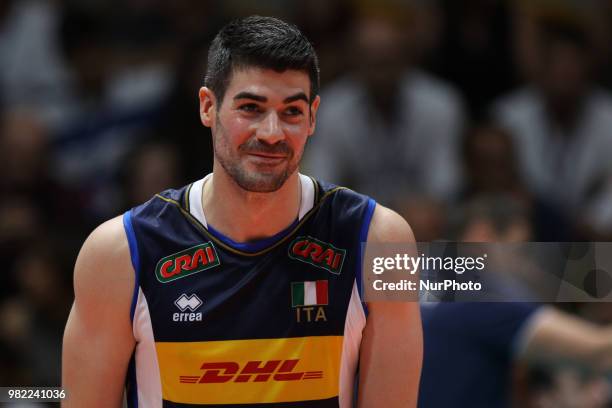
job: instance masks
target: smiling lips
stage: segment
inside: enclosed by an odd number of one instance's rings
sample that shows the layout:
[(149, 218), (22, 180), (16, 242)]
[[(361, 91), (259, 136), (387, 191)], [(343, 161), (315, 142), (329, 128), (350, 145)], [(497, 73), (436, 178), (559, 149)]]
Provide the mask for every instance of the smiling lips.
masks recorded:
[(285, 158), (288, 156), (285, 154), (279, 153), (259, 152), (247, 152), (247, 154), (260, 157), (269, 158)]
[(288, 160), (292, 157), (292, 150), (284, 140), (273, 145), (267, 144), (255, 138), (251, 138), (239, 147), (239, 151), (250, 159), (251, 162), (266, 166), (276, 166)]
[(288, 156), (284, 154), (278, 154), (262, 152), (248, 152), (247, 155), (254, 159), (254, 161), (259, 163), (266, 164), (278, 164), (286, 160)]

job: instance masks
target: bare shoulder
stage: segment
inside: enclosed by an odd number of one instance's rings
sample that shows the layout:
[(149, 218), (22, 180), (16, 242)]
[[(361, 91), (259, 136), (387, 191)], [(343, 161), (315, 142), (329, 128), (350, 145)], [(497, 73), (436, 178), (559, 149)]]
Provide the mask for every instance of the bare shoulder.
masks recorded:
[(372, 218), (368, 235), (368, 242), (399, 242), (403, 243), (416, 242), (411, 228), (404, 218), (394, 211), (379, 204), (377, 204)]
[[(106, 303), (111, 303), (118, 307), (122, 307), (130, 303), (134, 286), (134, 271), (132, 266), (128, 241), (123, 225), (123, 217), (119, 216), (103, 223), (92, 232), (83, 245), (77, 259), (74, 274), (75, 303), (90, 310), (96, 310), (102, 306), (106, 308), (113, 307)], [(113, 298), (113, 302), (107, 301)]]
[(123, 224), (123, 216), (118, 216), (107, 221), (100, 225), (89, 235), (84, 244), (79, 255), (100, 255), (117, 257), (121, 257), (127, 254), (129, 257), (129, 247)]
[[(372, 218), (368, 235), (367, 245), (381, 243), (415, 243), (415, 238), (411, 228), (406, 220), (396, 212), (379, 204), (377, 204)], [(412, 302), (368, 302), (371, 314), (384, 312), (399, 315), (399, 311), (403, 310), (413, 314), (416, 303)]]
[[(76, 261), (74, 276), (75, 300), (67, 322), (64, 334), (62, 362), (62, 384), (70, 394), (70, 398), (63, 403), (64, 407), (94, 407), (121, 406), (125, 375), (135, 344), (130, 313), (135, 280), (130, 256), (128, 239), (124, 230), (122, 217), (117, 217), (102, 224), (92, 232), (83, 245)], [(102, 389), (98, 384), (105, 384)]]

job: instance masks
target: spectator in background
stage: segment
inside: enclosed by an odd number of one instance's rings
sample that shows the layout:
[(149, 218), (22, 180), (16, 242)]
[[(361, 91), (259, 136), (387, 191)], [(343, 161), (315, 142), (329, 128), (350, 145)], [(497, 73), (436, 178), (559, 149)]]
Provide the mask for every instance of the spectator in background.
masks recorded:
[[(138, 141), (139, 137), (153, 127), (170, 84), (170, 77), (163, 61), (157, 61), (148, 54), (155, 53), (155, 38), (148, 44), (144, 38), (133, 39), (140, 46), (132, 48), (120, 47), (114, 42), (111, 28), (112, 14), (108, 7), (97, 5), (96, 7), (70, 4), (63, 10), (59, 31), (63, 54), (71, 75), (71, 94), (64, 100), (61, 108), (63, 112), (54, 124), (53, 141), (54, 172), (62, 183), (72, 189), (81, 191), (87, 198), (85, 205), (89, 219), (95, 224), (102, 218), (115, 214), (120, 197), (116, 187), (115, 172), (124, 155), (131, 150)], [(136, 59), (131, 54), (139, 55), (140, 59)]]
[(446, 234), (448, 225), (447, 213), (448, 207), (437, 200), (424, 196), (418, 197), (407, 197), (405, 200), (400, 198), (396, 200), (393, 206), (399, 214), (403, 216), (411, 226), (415, 237), (418, 237), (419, 242), (428, 242), (446, 238)]
[(59, 384), (61, 380), (61, 337), (66, 317), (70, 309), (71, 296), (69, 286), (70, 279), (68, 274), (61, 273), (70, 269), (63, 267), (61, 252), (52, 247), (49, 239), (42, 240), (39, 236), (39, 241), (32, 242), (17, 260), (11, 273), (15, 276), (18, 282), (20, 296), (26, 308), (30, 326), (26, 336), (20, 340), (21, 351), (32, 374), (32, 385), (40, 385)]
[(334, 180), (372, 196), (381, 203), (387, 205), (400, 197), (425, 194), (439, 200), (450, 200), (457, 191), (459, 183), (458, 145), (463, 119), (460, 97), (451, 87), (411, 66), (410, 28), (412, 24), (409, 7), (392, 6), (387, 2), (372, 4), (366, 2), (359, 13), (351, 34), (353, 71), (330, 85), (322, 92), (324, 103), (318, 115), (318, 127), (306, 157), (306, 165), (316, 177)]
[[(48, 130), (36, 115), (34, 110), (20, 109), (10, 109), (0, 114), (0, 261), (7, 270), (11, 269), (17, 257), (29, 246), (31, 241), (49, 231), (61, 236), (60, 241), (69, 244), (71, 238), (82, 228), (78, 200), (74, 195), (62, 188), (52, 177), (49, 170), (49, 137)], [(17, 275), (3, 272), (0, 276), (0, 299), (4, 294), (12, 295), (16, 292), (15, 281)]]
[(33, 385), (33, 373), (31, 368), (28, 364), (26, 350), (24, 350), (24, 342), (29, 337), (32, 330), (32, 317), (27, 305), (24, 300), (14, 296), (3, 298), (0, 304), (0, 382), (3, 386), (10, 385)]
[(175, 146), (168, 143), (156, 141), (152, 141), (140, 146), (126, 157), (121, 176), (123, 201), (121, 208), (130, 208), (147, 201), (160, 191), (179, 186), (183, 180), (182, 169), (179, 165), (181, 159)]
[(461, 195), (462, 200), (469, 200), (475, 197), (486, 195), (506, 194), (521, 203), (528, 212), (527, 215), (533, 227), (533, 238), (537, 241), (564, 241), (571, 240), (568, 221), (561, 212), (544, 197), (540, 196), (528, 190), (520, 172), (513, 138), (511, 134), (501, 127), (492, 123), (483, 122), (474, 125), (465, 132), (462, 144), (462, 153), (465, 179)]
[(539, 22), (539, 33), (540, 55), (536, 80), (495, 103), (493, 110), (496, 120), (511, 131), (517, 151), (520, 174), (530, 192), (551, 202), (560, 210), (573, 217), (573, 224), (585, 224), (601, 234), (612, 233), (612, 162), (608, 156), (612, 148), (612, 95), (598, 87), (593, 80), (592, 51), (587, 30), (582, 21), (567, 22), (548, 19)]
[(39, 116), (49, 119), (52, 114), (53, 106), (62, 96), (65, 90), (66, 78), (63, 65), (59, 55), (56, 32), (61, 2), (33, 0), (2, 0), (0, 4), (0, 89), (2, 102), (10, 107), (35, 106)]
[(37, 195), (42, 198), (43, 194), (40, 190), (45, 188), (45, 183), (48, 176), (47, 170), (49, 139), (48, 130), (35, 114), (35, 110), (21, 109), (9, 109), (0, 115), (0, 190), (4, 195), (26, 195), (30, 197)]
[(609, 404), (611, 391), (610, 386), (603, 377), (582, 377), (574, 370), (566, 370), (553, 371), (545, 369), (533, 369), (529, 377), (529, 395), (525, 403), (520, 405), (529, 408), (609, 408)]
[(197, 89), (202, 80), (201, 73), (202, 67), (206, 66), (207, 43), (203, 37), (194, 39), (185, 48), (174, 71), (172, 89), (157, 120), (155, 134), (161, 139), (170, 140), (177, 145), (181, 159), (181, 165), (185, 183), (195, 180), (212, 171), (213, 151), (210, 141), (212, 137), (210, 129), (202, 127), (199, 117), (199, 100), (192, 90)]
[[(422, 303), (422, 310), (425, 347), (418, 407), (427, 408), (464, 407), (477, 408), (501, 408), (510, 406), (513, 368), (517, 362), (569, 364), (596, 374), (602, 369), (607, 373), (612, 373), (612, 361), (608, 358), (612, 345), (612, 326), (605, 327), (596, 325), (549, 307), (531, 303), (509, 302), (454, 302)], [(457, 230), (457, 240), (469, 242), (520, 242), (531, 240), (531, 227), (523, 206), (505, 195), (472, 200), (463, 208), (460, 226)]]
[(353, 7), (351, 7), (351, 0), (338, 0), (334, 1), (322, 0), (296, 1), (295, 17), (298, 26), (304, 30), (305, 34), (314, 45), (321, 61), (325, 61), (325, 69), (321, 71), (321, 83), (326, 84), (342, 75), (347, 68), (347, 59), (350, 55), (351, 50), (344, 46), (347, 39), (347, 33), (353, 18)]
[(500, 0), (440, 0), (442, 16), (442, 29), (440, 43), (431, 56), (428, 64), (434, 72), (455, 85), (465, 97), (468, 110), (473, 118), (480, 118), (493, 99), (516, 85), (517, 73), (513, 54), (512, 19), (512, 3)]

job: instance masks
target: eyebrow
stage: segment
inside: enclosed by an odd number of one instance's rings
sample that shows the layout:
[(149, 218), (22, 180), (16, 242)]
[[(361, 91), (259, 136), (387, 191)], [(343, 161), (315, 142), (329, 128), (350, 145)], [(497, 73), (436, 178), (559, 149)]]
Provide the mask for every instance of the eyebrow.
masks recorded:
[(261, 102), (266, 102), (267, 98), (264, 96), (259, 95), (251, 93), (252, 92), (241, 92), (236, 95), (235, 95), (233, 99), (235, 100), (244, 99), (248, 99), (255, 100)]
[[(249, 92), (244, 91), (239, 93), (234, 96), (233, 100), (248, 99), (253, 100), (261, 102), (267, 102), (267, 97)], [(283, 103), (287, 104), (295, 101), (302, 100), (307, 103), (309, 102), (307, 97), (304, 92), (299, 92), (295, 94), (288, 97), (283, 100)]]
[(295, 94), (284, 99), (283, 103), (287, 104), (298, 100), (302, 100), (306, 102), (307, 103), (309, 102), (307, 97), (304, 92), (299, 92)]

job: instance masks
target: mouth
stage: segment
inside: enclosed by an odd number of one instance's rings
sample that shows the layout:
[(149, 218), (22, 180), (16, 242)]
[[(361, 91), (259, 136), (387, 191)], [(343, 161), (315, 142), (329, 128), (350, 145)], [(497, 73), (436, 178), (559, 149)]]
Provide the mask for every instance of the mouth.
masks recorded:
[(250, 155), (265, 158), (271, 158), (275, 159), (277, 158), (281, 159), (287, 157), (287, 155), (282, 153), (273, 153), (263, 152), (254, 151), (246, 153)]
[(253, 159), (254, 162), (262, 164), (273, 165), (279, 164), (287, 159), (288, 156), (283, 154), (279, 154), (259, 152), (250, 152), (246, 154)]

